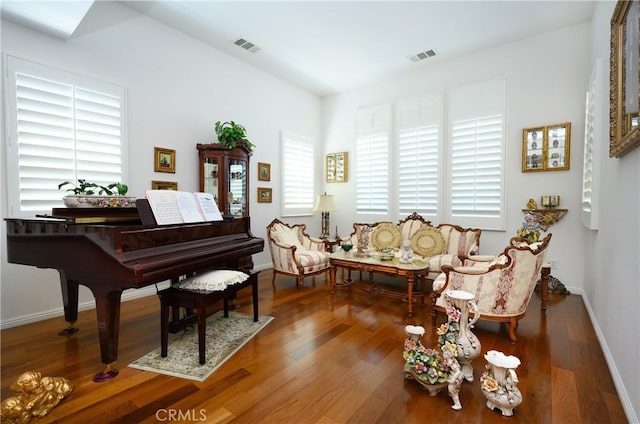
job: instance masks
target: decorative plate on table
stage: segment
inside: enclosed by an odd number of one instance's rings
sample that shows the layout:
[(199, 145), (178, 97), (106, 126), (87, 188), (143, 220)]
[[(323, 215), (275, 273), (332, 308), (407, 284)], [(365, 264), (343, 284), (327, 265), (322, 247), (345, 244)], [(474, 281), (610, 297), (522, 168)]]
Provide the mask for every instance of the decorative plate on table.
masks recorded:
[(384, 248), (398, 248), (400, 245), (401, 235), (400, 231), (396, 225), (392, 223), (382, 223), (377, 225), (372, 234), (372, 243), (375, 249), (379, 251)]
[(414, 252), (422, 256), (428, 257), (444, 253), (444, 239), (440, 231), (434, 228), (424, 228), (417, 231), (411, 238), (411, 246)]

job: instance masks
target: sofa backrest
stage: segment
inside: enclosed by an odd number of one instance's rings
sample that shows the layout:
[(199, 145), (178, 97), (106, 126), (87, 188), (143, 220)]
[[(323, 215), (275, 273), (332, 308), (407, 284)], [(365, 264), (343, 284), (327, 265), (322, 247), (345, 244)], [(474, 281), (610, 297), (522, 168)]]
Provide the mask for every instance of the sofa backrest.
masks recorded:
[(481, 231), (480, 229), (470, 228), (464, 228), (457, 225), (449, 224), (440, 224), (437, 228), (439, 229), (445, 240), (446, 254), (461, 256), (467, 256), (478, 253)]

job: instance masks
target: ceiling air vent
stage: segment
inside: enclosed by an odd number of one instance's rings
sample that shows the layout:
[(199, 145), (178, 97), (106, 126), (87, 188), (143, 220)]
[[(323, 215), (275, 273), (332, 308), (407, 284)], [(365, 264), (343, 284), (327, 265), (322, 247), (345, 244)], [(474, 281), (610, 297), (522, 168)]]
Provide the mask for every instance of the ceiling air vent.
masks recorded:
[(422, 60), (427, 59), (436, 55), (435, 51), (431, 49), (417, 54), (409, 57), (409, 59), (413, 62), (417, 62)]
[(241, 37), (232, 42), (236, 45), (250, 52), (254, 53), (260, 50), (261, 49), (254, 44), (248, 41)]

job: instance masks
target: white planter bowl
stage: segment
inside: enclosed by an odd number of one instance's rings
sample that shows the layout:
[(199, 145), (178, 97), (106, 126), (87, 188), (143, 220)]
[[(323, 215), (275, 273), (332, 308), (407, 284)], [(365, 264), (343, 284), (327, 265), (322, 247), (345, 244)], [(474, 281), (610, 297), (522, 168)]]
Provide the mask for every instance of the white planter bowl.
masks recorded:
[(136, 206), (135, 197), (121, 196), (91, 195), (68, 195), (63, 198), (65, 206), (70, 208), (81, 207), (119, 208), (134, 207)]

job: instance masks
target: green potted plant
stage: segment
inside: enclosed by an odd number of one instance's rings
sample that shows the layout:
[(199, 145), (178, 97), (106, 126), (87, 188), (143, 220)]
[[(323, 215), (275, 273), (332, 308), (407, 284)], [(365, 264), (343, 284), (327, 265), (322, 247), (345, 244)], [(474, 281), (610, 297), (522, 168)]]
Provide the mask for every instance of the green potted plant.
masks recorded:
[(252, 150), (254, 146), (247, 138), (245, 127), (233, 121), (229, 121), (222, 123), (218, 120), (215, 124), (215, 130), (219, 143), (228, 148), (234, 148), (243, 145), (249, 150)]
[(130, 197), (126, 196), (128, 189), (127, 185), (119, 182), (115, 182), (105, 186), (90, 182), (85, 179), (78, 179), (77, 183), (70, 181), (64, 181), (58, 185), (58, 190), (70, 185), (71, 187), (66, 189), (67, 192), (74, 193), (64, 197), (63, 200), (67, 207), (135, 207), (135, 197)]

